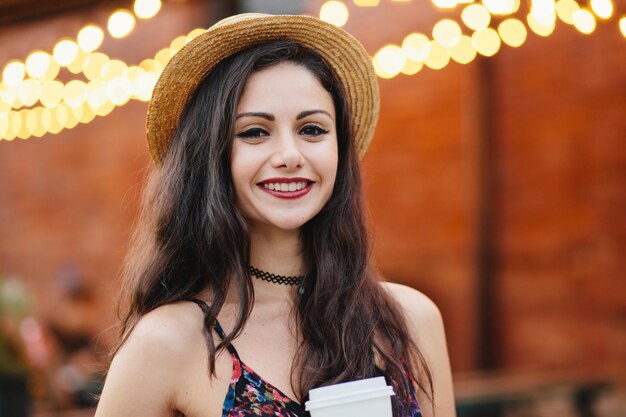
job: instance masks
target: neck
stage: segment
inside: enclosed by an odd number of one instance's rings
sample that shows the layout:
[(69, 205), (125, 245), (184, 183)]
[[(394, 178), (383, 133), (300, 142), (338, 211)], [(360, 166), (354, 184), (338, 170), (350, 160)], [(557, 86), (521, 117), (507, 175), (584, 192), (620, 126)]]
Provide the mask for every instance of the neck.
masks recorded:
[[(300, 239), (300, 230), (284, 230), (254, 225), (249, 228), (250, 244), (250, 264), (263, 271), (277, 275), (290, 276), (299, 276), (305, 274)], [(253, 283), (255, 290), (255, 300), (261, 303), (264, 299), (273, 300), (284, 298), (293, 300), (298, 289), (293, 286), (282, 285), (253, 278)]]

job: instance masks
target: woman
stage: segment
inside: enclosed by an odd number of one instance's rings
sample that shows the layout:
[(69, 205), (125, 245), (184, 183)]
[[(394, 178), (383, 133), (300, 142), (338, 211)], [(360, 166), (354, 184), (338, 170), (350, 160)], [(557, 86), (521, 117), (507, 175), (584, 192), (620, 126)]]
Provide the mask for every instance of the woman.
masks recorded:
[(310, 388), (381, 375), (394, 387), (394, 416), (428, 416), (455, 416), (443, 325), (437, 308), (424, 295), (407, 287), (379, 281), (371, 265), (362, 205), (358, 156), (363, 154), (373, 134), (378, 112), (378, 89), (370, 60), (362, 46), (343, 30), (312, 17), (248, 15), (227, 18), (187, 44), (168, 64), (155, 88), (148, 115), (148, 142), (155, 164), (145, 192), (142, 216), (128, 259), (124, 277), (128, 308), (122, 319), (122, 336), (111, 364), (96, 416), (305, 416), (304, 405)]

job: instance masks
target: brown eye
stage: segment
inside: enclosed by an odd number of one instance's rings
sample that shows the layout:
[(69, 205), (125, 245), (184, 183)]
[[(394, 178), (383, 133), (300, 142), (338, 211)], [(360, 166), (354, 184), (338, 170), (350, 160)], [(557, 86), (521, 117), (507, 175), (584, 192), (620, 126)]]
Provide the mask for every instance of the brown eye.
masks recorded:
[(329, 133), (329, 131), (322, 128), (316, 125), (305, 125), (300, 131), (300, 133), (307, 136), (316, 137)]
[(252, 128), (236, 134), (237, 137), (242, 138), (257, 138), (265, 136), (268, 136), (268, 134), (264, 129), (258, 128)]

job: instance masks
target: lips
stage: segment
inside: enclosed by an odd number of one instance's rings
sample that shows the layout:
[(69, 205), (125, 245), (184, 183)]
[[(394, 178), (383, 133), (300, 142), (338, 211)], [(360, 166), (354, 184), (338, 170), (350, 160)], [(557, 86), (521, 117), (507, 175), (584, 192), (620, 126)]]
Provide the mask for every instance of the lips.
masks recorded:
[(307, 194), (312, 188), (315, 182), (307, 178), (297, 177), (292, 178), (269, 178), (257, 184), (258, 187), (269, 194), (279, 198), (288, 199), (292, 199), (301, 197)]

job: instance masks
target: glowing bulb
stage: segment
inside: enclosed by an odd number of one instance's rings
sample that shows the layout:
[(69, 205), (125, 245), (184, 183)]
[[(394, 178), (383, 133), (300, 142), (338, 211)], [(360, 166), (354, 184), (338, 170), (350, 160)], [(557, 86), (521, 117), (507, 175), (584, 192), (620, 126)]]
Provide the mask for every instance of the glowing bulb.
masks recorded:
[(19, 116), (21, 120), (21, 125), (19, 131), (17, 132), (17, 136), (21, 139), (26, 139), (31, 136), (31, 134), (28, 130), (26, 123), (26, 121), (27, 117), (30, 112), (30, 110), (26, 109), (24, 109), (19, 112)]
[(55, 60), (51, 59), (47, 71), (39, 78), (43, 81), (51, 80), (56, 78), (58, 76), (60, 69), (60, 67)]
[(423, 65), (423, 61), (416, 61), (407, 58), (401, 72), (402, 73), (406, 75), (413, 75), (417, 73), (422, 69)]
[(147, 72), (137, 76), (133, 83), (133, 95), (138, 99), (142, 101), (149, 101), (151, 97), (153, 90), (157, 80), (157, 76), (153, 73)]
[(624, 37), (626, 37), (626, 17), (621, 17), (619, 21), (619, 27), (621, 32)]
[(531, 5), (531, 9), (530, 14), (535, 22), (540, 26), (545, 27), (550, 27), (554, 25), (556, 18), (556, 8), (555, 4), (553, 0), (532, 0)]
[(414, 61), (422, 61), (426, 59), (430, 52), (430, 42), (429, 38), (422, 34), (418, 33), (411, 33), (403, 40), (402, 47), (403, 53), (410, 59)]
[(88, 25), (81, 29), (78, 34), (77, 39), (78, 46), (85, 52), (90, 52), (94, 51), (100, 47), (102, 43), (104, 38), (104, 34), (102, 30), (98, 27), (94, 25)]
[(96, 80), (90, 82), (87, 87), (87, 102), (91, 109), (95, 110), (103, 106), (108, 99), (107, 94), (107, 86), (105, 82), (101, 80)]
[(82, 72), (84, 63), (89, 54), (85, 52), (81, 49), (79, 49), (79, 50), (73, 61), (68, 65), (67, 64), (67, 69), (71, 72), (75, 74), (78, 74)]
[(105, 65), (109, 63), (109, 59), (107, 55), (97, 52), (89, 55), (85, 60), (83, 66), (83, 71), (87, 79), (92, 80), (101, 79), (103, 70)]
[(41, 82), (37, 80), (32, 79), (28, 79), (18, 85), (18, 96), (21, 101), (25, 106), (29, 107), (36, 103), (39, 100), (43, 87)]
[(427, 58), (425, 59), (424, 64), (430, 68), (436, 70), (441, 69), (447, 65), (450, 60), (450, 56), (448, 51), (445, 47), (434, 41), (431, 41), (431, 45), (430, 52)]
[(141, 19), (149, 19), (155, 16), (159, 11), (161, 7), (161, 0), (135, 0), (133, 10), (136, 16)]
[(501, 15), (505, 15), (515, 13), (519, 9), (520, 1), (518, 0), (483, 0), (482, 2), (487, 9), (491, 14)]
[(461, 64), (466, 64), (470, 62), (475, 58), (477, 53), (472, 44), (471, 38), (463, 34), (458, 44), (449, 50), (450, 57), (455, 61)]
[(179, 51), (183, 46), (189, 42), (190, 38), (186, 36), (179, 36), (173, 40), (170, 44), (170, 49), (174, 50), (175, 51)]
[(86, 102), (83, 106), (83, 111), (79, 119), (79, 122), (85, 124), (90, 122), (94, 119), (96, 115), (94, 110)]
[(613, 12), (613, 3), (609, 0), (591, 0), (590, 4), (591, 8), (596, 15), (601, 18), (605, 19), (609, 19)]
[(556, 12), (558, 17), (565, 23), (569, 24), (573, 24), (573, 16), (574, 12), (580, 8), (577, 2), (573, 0), (559, 0), (556, 4)]
[(116, 59), (112, 59), (114, 60), (107, 61), (104, 65), (101, 70), (101, 78), (105, 80), (110, 80), (117, 77), (122, 77), (127, 75), (128, 69), (127, 64), (124, 62)]
[(25, 68), (26, 72), (30, 77), (35, 78), (39, 78), (43, 76), (49, 68), (51, 61), (51, 56), (47, 53), (43, 51), (35, 51), (28, 56), (25, 61)]
[(474, 32), (472, 36), (472, 44), (478, 53), (485, 56), (489, 57), (495, 55), (499, 49), (501, 44), (501, 40), (496, 31), (490, 28)]
[(87, 95), (87, 88), (86, 84), (82, 81), (78, 80), (72, 80), (65, 85), (63, 93), (63, 100), (69, 107), (74, 108), (78, 107), (82, 105), (86, 99)]
[(458, 24), (454, 21), (449, 19), (443, 19), (435, 24), (432, 34), (434, 39), (440, 44), (448, 48), (454, 47), (459, 41), (461, 37), (462, 33), (461, 29)]
[(33, 110), (28, 111), (25, 118), (25, 124), (26, 128), (30, 135), (34, 135), (35, 131), (37, 130), (38, 120), (37, 116), (37, 112), (33, 109)]
[(487, 28), (491, 20), (491, 16), (488, 10), (484, 6), (477, 4), (472, 4), (465, 7), (462, 12), (461, 16), (462, 20), (466, 26), (473, 30), (481, 30)]
[(583, 34), (588, 34), (592, 33), (595, 29), (596, 25), (596, 21), (592, 13), (585, 9), (578, 9), (573, 15), (574, 26)]
[(327, 1), (321, 6), (319, 15), (321, 20), (325, 21), (334, 25), (340, 27), (344, 26), (347, 22), (349, 17), (349, 13), (348, 9), (345, 4), (339, 1)]
[(40, 96), (40, 100), (41, 104), (48, 108), (52, 108), (56, 106), (61, 100), (63, 96), (64, 86), (61, 82), (55, 80), (44, 82)]
[(432, 0), (433, 4), (437, 7), (444, 9), (448, 9), (456, 7), (457, 3), (457, 0)]
[(170, 59), (174, 54), (175, 52), (173, 51), (169, 48), (165, 48), (161, 50), (155, 55), (155, 60), (160, 63), (163, 67), (166, 66)]
[(527, 22), (530, 29), (535, 33), (540, 36), (546, 37), (553, 33), (555, 27), (555, 23), (554, 21), (547, 23), (549, 24), (544, 24), (536, 20), (535, 16), (532, 14), (527, 14)]
[(380, 69), (386, 74), (393, 76), (397, 75), (401, 71), (405, 64), (406, 59), (401, 48), (395, 45), (386, 45), (377, 52), (374, 57)]
[(132, 14), (125, 10), (118, 10), (111, 15), (108, 21), (107, 29), (111, 35), (115, 38), (121, 38), (127, 36), (133, 29), (135, 24), (135, 20)]
[(16, 87), (24, 79), (25, 73), (25, 67), (23, 63), (19, 61), (13, 61), (6, 65), (3, 71), (3, 80), (5, 84), (9, 87)]
[(115, 105), (120, 106), (126, 104), (130, 98), (132, 94), (132, 83), (128, 79), (121, 77), (117, 77), (110, 81), (107, 86), (107, 96), (110, 101)]
[(56, 62), (62, 67), (69, 65), (75, 58), (78, 52), (78, 45), (73, 41), (65, 39), (58, 42), (55, 46), (53, 50), (53, 55)]
[(527, 37), (527, 31), (525, 26), (522, 22), (514, 18), (510, 18), (500, 23), (498, 27), (498, 32), (503, 42), (508, 45), (514, 47), (518, 47), (522, 45), (525, 41)]
[(353, 1), (356, 6), (363, 7), (375, 7), (379, 5), (380, 0), (353, 0)]

